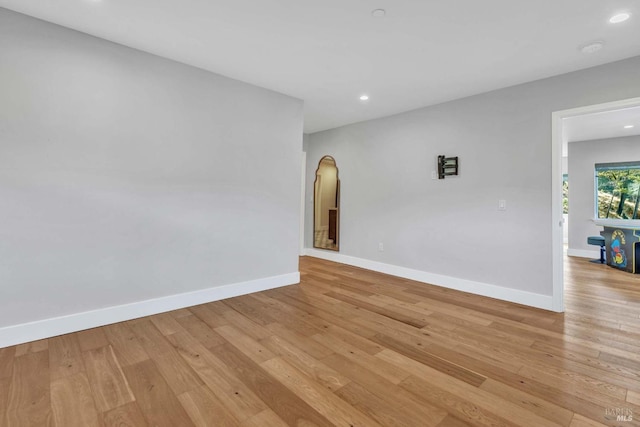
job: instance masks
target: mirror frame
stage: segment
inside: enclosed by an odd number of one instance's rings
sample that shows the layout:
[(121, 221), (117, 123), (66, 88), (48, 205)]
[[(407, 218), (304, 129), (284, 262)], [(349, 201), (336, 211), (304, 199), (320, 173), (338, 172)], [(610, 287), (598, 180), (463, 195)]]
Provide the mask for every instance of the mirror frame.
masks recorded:
[[(339, 168), (337, 167), (337, 163), (333, 157), (329, 155), (325, 155), (319, 160), (317, 168), (315, 172), (314, 187), (314, 198), (313, 221), (313, 247), (319, 249), (339, 251), (340, 233), (340, 189)], [(335, 248), (327, 248), (319, 246), (316, 246), (316, 211), (318, 194), (317, 193), (318, 172), (324, 159), (330, 159), (334, 163), (336, 170), (336, 211), (337, 209), (336, 218), (336, 231)]]

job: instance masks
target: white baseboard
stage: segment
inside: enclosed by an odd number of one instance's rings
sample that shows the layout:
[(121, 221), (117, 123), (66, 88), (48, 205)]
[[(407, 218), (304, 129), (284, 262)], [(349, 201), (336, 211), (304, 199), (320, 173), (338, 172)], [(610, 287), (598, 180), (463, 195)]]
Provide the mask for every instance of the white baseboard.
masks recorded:
[(105, 308), (0, 328), (0, 348), (106, 325), (196, 305), (275, 288), (300, 283), (300, 273), (296, 272), (283, 275), (220, 286), (202, 290), (174, 295)]
[(552, 299), (551, 295), (538, 294), (499, 286), (422, 271), (344, 255), (336, 252), (306, 248), (306, 255), (362, 268), (438, 286), (489, 297), (547, 310), (553, 310)]
[(596, 251), (590, 250), (574, 249), (568, 248), (567, 250), (567, 254), (568, 256), (579, 257), (595, 259), (600, 259), (600, 251), (598, 250), (594, 250)]

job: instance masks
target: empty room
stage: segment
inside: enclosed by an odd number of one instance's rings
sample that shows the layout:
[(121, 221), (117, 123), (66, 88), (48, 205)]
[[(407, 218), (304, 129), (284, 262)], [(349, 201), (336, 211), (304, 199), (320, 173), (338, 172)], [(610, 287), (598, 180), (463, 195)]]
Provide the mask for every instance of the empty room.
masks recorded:
[(496, 0), (490, 2), (246, 0), (232, 1), (0, 0), (0, 426), (143, 426), (433, 426), (633, 426), (640, 416), (640, 41), (640, 5), (634, 0), (575, 0), (530, 3)]

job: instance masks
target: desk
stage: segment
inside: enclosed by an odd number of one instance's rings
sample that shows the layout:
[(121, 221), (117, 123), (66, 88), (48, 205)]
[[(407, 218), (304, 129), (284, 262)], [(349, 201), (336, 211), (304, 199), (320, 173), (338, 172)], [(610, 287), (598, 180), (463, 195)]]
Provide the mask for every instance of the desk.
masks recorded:
[(640, 227), (608, 226), (604, 225), (604, 229), (600, 234), (605, 240), (607, 265), (616, 268), (633, 273), (640, 273)]

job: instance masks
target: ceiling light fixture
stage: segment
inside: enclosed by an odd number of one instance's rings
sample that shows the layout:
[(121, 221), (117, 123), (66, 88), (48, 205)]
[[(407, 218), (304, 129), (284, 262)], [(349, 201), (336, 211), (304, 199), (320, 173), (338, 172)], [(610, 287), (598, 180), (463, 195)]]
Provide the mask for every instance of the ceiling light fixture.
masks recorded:
[(631, 15), (629, 13), (623, 12), (625, 13), (619, 13), (615, 15), (612, 16), (609, 20), (609, 22), (615, 24), (623, 22), (629, 19)]
[(600, 50), (604, 47), (604, 42), (600, 41), (596, 41), (598, 42), (593, 42), (583, 46), (580, 49), (582, 53), (587, 54), (592, 54)]
[(634, 125), (625, 125), (624, 127), (625, 129), (629, 129), (634, 128)]
[(386, 15), (386, 11), (383, 9), (376, 9), (372, 11), (372, 16), (378, 18), (384, 17)]
[(359, 97), (359, 98), (361, 101), (365, 101), (369, 100), (369, 96), (365, 94), (364, 94)]

